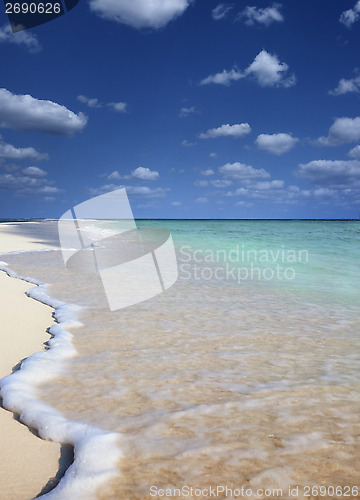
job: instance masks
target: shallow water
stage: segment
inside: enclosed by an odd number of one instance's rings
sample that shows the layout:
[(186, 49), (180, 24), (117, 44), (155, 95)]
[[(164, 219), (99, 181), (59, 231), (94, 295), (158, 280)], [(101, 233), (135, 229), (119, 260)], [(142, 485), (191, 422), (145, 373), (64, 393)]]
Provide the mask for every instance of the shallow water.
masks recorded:
[[(178, 282), (164, 293), (142, 303), (117, 311), (109, 312), (99, 277), (65, 270), (59, 250), (6, 256), (7, 264), (20, 275), (31, 276), (51, 284), (47, 293), (59, 300), (83, 307), (78, 317), (83, 326), (73, 329), (73, 344), (79, 355), (67, 361), (60, 378), (38, 388), (38, 397), (67, 418), (119, 433), (119, 445), (122, 451), (118, 477), (98, 492), (100, 499), (154, 498), (149, 487), (168, 488), (226, 486), (231, 489), (245, 487), (253, 489), (251, 498), (260, 498), (257, 488), (283, 488), (283, 498), (288, 498), (288, 487), (301, 487), (297, 498), (304, 498), (304, 485), (359, 486), (358, 464), (360, 460), (360, 381), (359, 254), (360, 226), (357, 222), (255, 221), (150, 221), (170, 228), (177, 249), (179, 272)], [(43, 223), (42, 230), (51, 234), (55, 223)], [(102, 222), (104, 231), (114, 230), (114, 222)], [(291, 271), (277, 278), (278, 265)], [(217, 498), (234, 498), (240, 495), (220, 493)], [(226, 277), (225, 267), (236, 269)], [(326, 492), (325, 498), (342, 498)], [(258, 269), (251, 278), (251, 264)]]

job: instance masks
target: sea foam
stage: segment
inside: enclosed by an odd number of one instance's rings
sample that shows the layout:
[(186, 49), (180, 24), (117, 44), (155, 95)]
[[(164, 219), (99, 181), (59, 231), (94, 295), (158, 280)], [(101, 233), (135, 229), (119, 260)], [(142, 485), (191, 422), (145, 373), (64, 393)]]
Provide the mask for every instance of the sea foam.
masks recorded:
[(50, 349), (32, 355), (23, 361), (19, 370), (0, 380), (0, 393), (5, 408), (20, 415), (20, 419), (25, 425), (37, 429), (40, 438), (66, 444), (71, 444), (74, 448), (74, 460), (55, 489), (41, 497), (50, 500), (66, 500), (73, 498), (80, 500), (90, 500), (96, 496), (95, 490), (118, 474), (117, 463), (121, 457), (119, 446), (119, 434), (102, 430), (96, 427), (64, 418), (59, 412), (37, 399), (37, 386), (50, 382), (66, 370), (66, 360), (78, 354), (71, 342), (72, 336), (68, 329), (83, 326), (77, 318), (82, 308), (76, 305), (62, 302), (49, 296), (47, 292), (47, 284), (33, 278), (20, 276), (10, 269), (5, 262), (0, 261), (0, 269), (12, 277), (37, 285), (27, 292), (28, 296), (55, 309), (54, 317), (56, 321), (48, 330), (52, 337), (47, 343)]

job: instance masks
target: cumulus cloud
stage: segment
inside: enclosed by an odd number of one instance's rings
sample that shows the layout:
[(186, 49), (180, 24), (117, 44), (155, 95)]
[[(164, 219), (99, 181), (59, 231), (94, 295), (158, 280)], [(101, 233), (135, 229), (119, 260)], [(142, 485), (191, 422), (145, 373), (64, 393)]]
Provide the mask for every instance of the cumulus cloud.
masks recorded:
[(125, 102), (110, 102), (112, 103), (107, 103), (106, 105), (115, 111), (121, 113), (126, 113), (127, 111), (127, 103)]
[(217, 128), (210, 129), (206, 132), (199, 135), (199, 139), (214, 139), (220, 137), (229, 137), (238, 138), (243, 137), (247, 135), (251, 132), (251, 126), (247, 123), (243, 123), (239, 124), (233, 124), (235, 125), (224, 124)]
[(157, 171), (153, 171), (148, 168), (142, 167), (140, 166), (135, 169), (129, 174), (124, 174), (126, 175), (121, 174), (116, 170), (106, 176), (107, 179), (112, 181), (127, 180), (135, 179), (145, 181), (153, 181), (158, 180), (160, 176)]
[(270, 181), (262, 181), (258, 182), (254, 185), (255, 189), (260, 190), (283, 189), (284, 185), (285, 184), (283, 180), (274, 180)]
[(299, 177), (309, 179), (314, 185), (331, 186), (338, 186), (352, 185), (360, 182), (360, 161), (354, 160), (317, 160), (304, 164), (300, 164), (298, 170), (294, 173)]
[(360, 19), (360, 0), (358, 0), (354, 6), (354, 7), (348, 10), (342, 12), (339, 21), (343, 24), (348, 28), (351, 28), (354, 23)]
[(201, 188), (209, 186), (208, 185), (208, 181), (204, 180), (197, 180), (194, 182), (194, 186), (197, 187), (201, 187)]
[(102, 106), (97, 98), (89, 98), (83, 95), (79, 95), (77, 98), (80, 102), (87, 105), (88, 107), (93, 108), (98, 108), (102, 107)]
[(359, 93), (360, 91), (360, 76), (351, 79), (345, 80), (347, 79), (342, 79), (340, 80), (338, 85), (334, 90), (330, 90), (328, 94), (336, 96), (351, 93)]
[(36, 53), (41, 51), (41, 46), (36, 36), (32, 33), (28, 31), (21, 31), (13, 33), (11, 28), (9, 24), (7, 24), (0, 28), (0, 43), (10, 43), (22, 46), (27, 49), (31, 53)]
[(218, 180), (214, 180), (210, 181), (211, 185), (215, 187), (216, 188), (225, 188), (230, 186), (234, 183), (230, 180), (222, 179), (216, 179)]
[(26, 131), (34, 131), (43, 132), (60, 135), (67, 135), (69, 136), (81, 131), (87, 125), (87, 117), (81, 113), (76, 114), (65, 107), (54, 102), (46, 100), (40, 100), (35, 98), (30, 95), (16, 95), (3, 88), (0, 91), (0, 127)]
[(228, 71), (224, 69), (222, 72), (212, 75), (210, 75), (201, 81), (200, 85), (214, 84), (218, 84), (228, 86), (234, 81), (240, 80), (247, 75), (243, 72), (239, 71), (235, 66), (232, 70)]
[(212, 18), (215, 20), (220, 20), (225, 18), (232, 9), (234, 5), (230, 4), (221, 3), (215, 7), (212, 11)]
[(187, 140), (183, 140), (181, 143), (182, 146), (185, 147), (194, 147), (198, 144), (195, 142), (191, 142)]
[(200, 197), (196, 199), (195, 202), (195, 203), (202, 204), (206, 204), (208, 202), (208, 198), (204, 197)]
[(21, 171), (25, 174), (34, 177), (45, 177), (47, 176), (47, 172), (44, 170), (40, 168), (34, 166), (30, 166), (25, 168)]
[(295, 75), (288, 76), (289, 66), (285, 63), (280, 61), (276, 54), (271, 54), (264, 50), (262, 50), (255, 58), (248, 68), (242, 71), (235, 67), (231, 71), (224, 70), (221, 72), (207, 77), (200, 82), (200, 85), (217, 84), (228, 86), (233, 82), (247, 77), (252, 78), (262, 87), (290, 87), (296, 84), (296, 79)]
[(272, 55), (264, 50), (258, 54), (253, 62), (246, 71), (248, 75), (252, 75), (260, 86), (265, 87), (271, 87), (275, 86), (282, 87), (290, 87), (296, 84), (296, 79), (294, 75), (286, 77), (289, 67), (286, 63), (281, 63), (276, 55)]
[(0, 158), (4, 159), (8, 159), (15, 160), (19, 161), (27, 159), (38, 161), (41, 160), (45, 160), (49, 158), (48, 154), (44, 153), (40, 153), (32, 147), (21, 148), (17, 148), (12, 145), (8, 144), (4, 142), (0, 134)]
[(114, 102), (106, 103), (104, 104), (100, 102), (98, 98), (87, 98), (89, 97), (83, 95), (79, 95), (77, 98), (79, 101), (91, 108), (102, 108), (106, 106), (117, 112), (124, 113), (128, 112), (127, 111), (127, 103), (123, 102)]
[(125, 188), (128, 195), (134, 197), (139, 198), (163, 198), (170, 189), (158, 187), (159, 188), (151, 188), (147, 186), (138, 186), (110, 184), (106, 184), (96, 188), (90, 188), (89, 190), (90, 194), (94, 196), (106, 193), (118, 189)]
[(227, 177), (240, 180), (261, 179), (266, 179), (270, 177), (269, 173), (263, 169), (256, 169), (253, 167), (242, 163), (236, 162), (234, 163), (228, 163), (222, 166), (218, 169), (220, 173)]
[(357, 146), (351, 149), (348, 154), (351, 158), (356, 158), (354, 159), (360, 160), (360, 145), (357, 145)]
[(91, 10), (101, 17), (107, 19), (115, 21), (119, 23), (126, 24), (138, 29), (143, 28), (148, 28), (157, 29), (163, 27), (171, 21), (185, 12), (189, 4), (189, 0), (96, 0), (90, 0), (90, 6)]
[(201, 170), (200, 173), (201, 175), (206, 176), (211, 176), (215, 174), (215, 173), (213, 169), (207, 169), (205, 170)]
[(179, 115), (180, 118), (184, 118), (189, 116), (189, 115), (198, 113), (197, 109), (193, 106), (191, 107), (185, 107), (181, 108)]
[(261, 134), (257, 137), (256, 142), (258, 148), (266, 151), (272, 154), (281, 155), (291, 150), (295, 146), (299, 139), (293, 137), (289, 134), (285, 133), (280, 133), (276, 134)]
[(17, 196), (40, 196), (42, 197), (49, 194), (54, 195), (62, 191), (54, 185), (54, 182), (47, 179), (47, 172), (37, 167), (28, 167), (23, 169), (13, 166), (8, 173), (0, 174), (0, 190), (13, 190)]
[(360, 139), (360, 117), (353, 118), (343, 117), (341, 118), (336, 118), (332, 126), (330, 127), (329, 132), (327, 137), (319, 137), (314, 143), (323, 146), (337, 146), (348, 143), (354, 142), (358, 142)]
[(137, 168), (131, 172), (131, 176), (134, 178), (147, 181), (154, 181), (159, 179), (159, 173), (156, 171), (151, 171), (149, 168), (139, 167)]
[(262, 8), (258, 8), (253, 6), (247, 6), (239, 15), (237, 19), (242, 19), (249, 27), (257, 23), (267, 26), (275, 22), (283, 22), (284, 18), (280, 10), (282, 6), (278, 3), (274, 3), (271, 7)]

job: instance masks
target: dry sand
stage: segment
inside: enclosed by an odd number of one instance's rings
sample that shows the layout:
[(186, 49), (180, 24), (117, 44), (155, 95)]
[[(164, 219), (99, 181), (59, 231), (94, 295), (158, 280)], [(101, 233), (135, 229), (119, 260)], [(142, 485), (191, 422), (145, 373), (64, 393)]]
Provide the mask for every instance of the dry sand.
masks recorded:
[[(44, 441), (37, 437), (24, 425), (17, 421), (12, 413), (0, 408), (0, 500), (30, 500), (39, 494), (47, 484), (59, 472), (60, 444)], [(46, 329), (52, 324), (52, 309), (26, 296), (25, 292), (34, 285), (9, 277), (0, 270), (0, 378), (10, 374), (13, 368), (23, 359), (33, 353), (43, 349), (43, 343), (49, 339)], [(14, 226), (10, 224), (0, 224), (0, 253), (17, 250), (44, 248), (45, 247), (14, 232)], [(0, 260), (7, 261), (3, 255)]]

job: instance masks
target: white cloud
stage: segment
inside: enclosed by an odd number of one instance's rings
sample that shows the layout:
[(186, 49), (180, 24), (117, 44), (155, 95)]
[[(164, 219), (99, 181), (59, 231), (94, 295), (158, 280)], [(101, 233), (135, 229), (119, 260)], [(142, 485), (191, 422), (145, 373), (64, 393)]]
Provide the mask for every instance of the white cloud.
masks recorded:
[(251, 26), (257, 23), (262, 24), (268, 26), (274, 22), (283, 22), (284, 18), (280, 11), (282, 6), (278, 3), (274, 3), (271, 7), (262, 8), (258, 8), (253, 6), (247, 6), (239, 15), (237, 19), (244, 19), (245, 24)]
[(6, 159), (10, 159), (20, 161), (20, 160), (29, 159), (37, 161), (41, 160), (45, 160), (49, 158), (48, 154), (44, 153), (40, 153), (32, 147), (21, 148), (17, 148), (12, 145), (5, 143), (0, 134), (0, 158)]
[(200, 85), (214, 84), (218, 84), (228, 86), (234, 81), (244, 78), (246, 74), (240, 71), (236, 67), (229, 71), (225, 70), (225, 69), (221, 72), (207, 77), (200, 82)]
[(261, 181), (256, 183), (254, 187), (258, 190), (264, 190), (281, 189), (283, 188), (285, 184), (283, 180), (274, 180), (270, 181)]
[(100, 102), (98, 98), (87, 98), (89, 97), (83, 95), (79, 95), (77, 98), (79, 101), (91, 108), (102, 108), (106, 106), (110, 108), (114, 111), (122, 113), (126, 113), (127, 111), (127, 103), (123, 102), (112, 102), (104, 104)]
[(163, 198), (170, 189), (158, 187), (159, 188), (152, 188), (145, 186), (133, 186), (125, 185), (107, 184), (101, 186), (97, 188), (90, 188), (89, 190), (90, 194), (94, 196), (112, 191), (118, 189), (125, 188), (128, 195), (130, 196), (144, 198)]
[(230, 180), (222, 179), (224, 180), (217, 179), (219, 180), (214, 180), (210, 181), (213, 187), (214, 186), (216, 188), (223, 188), (231, 186), (234, 183)]
[(213, 158), (217, 158), (218, 154), (217, 156), (217, 153), (213, 152), (209, 154), (209, 157)]
[(126, 24), (136, 28), (150, 28), (157, 29), (164, 26), (177, 17), (183, 14), (189, 4), (189, 0), (97, 0), (90, 0), (90, 9), (103, 18), (113, 20), (119, 23)]
[(221, 3), (215, 7), (212, 11), (212, 16), (214, 20), (220, 20), (225, 18), (233, 7), (233, 6), (234, 5), (230, 4)]
[(347, 10), (342, 12), (339, 21), (343, 24), (348, 28), (351, 28), (354, 23), (360, 19), (360, 0), (358, 0), (352, 9)]
[(159, 173), (156, 171), (151, 171), (149, 168), (139, 167), (137, 168), (131, 172), (131, 176), (134, 178), (147, 181), (154, 181), (159, 179)]
[(127, 103), (125, 102), (110, 102), (112, 103), (107, 103), (107, 106), (114, 110), (115, 111), (121, 113), (126, 113), (127, 111)]
[(54, 182), (47, 180), (47, 172), (36, 167), (28, 167), (21, 170), (14, 168), (11, 173), (7, 173), (0, 175), (0, 190), (13, 190), (17, 196), (41, 196), (50, 194), (54, 195), (62, 191), (54, 185)]
[(188, 141), (189, 140), (183, 140), (181, 143), (182, 146), (185, 147), (193, 147), (197, 145), (197, 143)]
[(360, 145), (357, 145), (357, 146), (350, 150), (348, 154), (351, 158), (356, 158), (354, 159), (360, 160)]
[(32, 33), (28, 31), (21, 31), (13, 33), (9, 23), (0, 28), (0, 43), (10, 43), (25, 47), (30, 53), (36, 53), (41, 51), (41, 46), (36, 36)]
[(204, 180), (197, 180), (194, 182), (194, 186), (197, 187), (201, 187), (201, 188), (209, 186), (208, 185), (208, 181)]
[(270, 153), (277, 155), (281, 155), (291, 150), (295, 146), (299, 139), (293, 137), (289, 134), (285, 133), (279, 133), (277, 134), (261, 134), (256, 138), (256, 143), (259, 149), (265, 150)]
[(31, 166), (24, 168), (22, 171), (24, 174), (33, 177), (43, 177), (47, 176), (47, 172), (44, 170), (40, 168), (34, 166)]
[(251, 132), (251, 126), (247, 123), (243, 123), (239, 124), (233, 124), (235, 125), (224, 124), (217, 128), (210, 129), (205, 133), (201, 133), (199, 136), (200, 139), (212, 139), (220, 137), (228, 137), (239, 138), (245, 136)]
[(354, 78), (346, 80), (347, 79), (341, 79), (339, 82), (338, 86), (333, 90), (329, 91), (329, 94), (332, 95), (336, 96), (345, 94), (350, 93), (359, 93), (360, 91), (360, 76)]
[(144, 181), (154, 181), (159, 179), (159, 173), (156, 171), (152, 171), (148, 168), (140, 167), (135, 168), (130, 174), (122, 175), (116, 170), (106, 176), (107, 179), (112, 181), (127, 180), (136, 179)]
[(81, 131), (86, 126), (87, 118), (83, 113), (76, 114), (65, 107), (54, 102), (46, 100), (40, 100), (28, 95), (16, 95), (3, 88), (0, 91), (0, 127), (4, 127), (26, 131), (36, 131), (69, 136)]
[(236, 67), (229, 71), (223, 70), (223, 72), (208, 76), (200, 82), (200, 85), (215, 84), (230, 85), (230, 83), (247, 77), (254, 78), (257, 83), (263, 87), (290, 87), (296, 84), (296, 79), (295, 75), (287, 76), (289, 67), (286, 63), (281, 63), (276, 54), (272, 55), (263, 49), (255, 58), (248, 68), (243, 71), (238, 70)]
[(356, 142), (360, 140), (360, 117), (353, 118), (344, 117), (340, 118), (336, 118), (332, 126), (330, 127), (328, 137), (319, 137), (314, 143), (323, 146), (336, 146), (352, 142)]
[(176, 207), (180, 207), (182, 205), (181, 202), (177, 201), (173, 201), (175, 202), (172, 202), (172, 206)]
[(226, 177), (230, 177), (236, 179), (242, 180), (246, 180), (260, 178), (265, 179), (270, 177), (270, 174), (263, 169), (256, 169), (251, 166), (237, 162), (233, 163), (228, 163), (222, 166), (218, 169), (220, 173), (225, 175)]
[(195, 202), (196, 203), (200, 204), (204, 204), (208, 202), (208, 199), (205, 197), (200, 197), (196, 199)]
[(247, 75), (252, 75), (260, 86), (265, 87), (271, 87), (275, 86), (282, 87), (290, 87), (296, 84), (296, 79), (294, 75), (287, 77), (285, 75), (290, 67), (285, 63), (281, 63), (276, 54), (272, 55), (264, 50), (258, 54), (253, 62), (246, 71)]
[(214, 170), (212, 169), (207, 169), (205, 170), (201, 170), (200, 173), (201, 175), (206, 176), (210, 176), (215, 174)]
[(198, 113), (197, 109), (193, 106), (191, 107), (185, 107), (181, 108), (179, 115), (180, 118), (184, 118), (189, 116), (189, 115)]
[(356, 182), (360, 182), (360, 162), (356, 160), (316, 160), (305, 164), (300, 164), (298, 170), (294, 173), (299, 177), (309, 179), (314, 185), (331, 186), (341, 186), (348, 185), (352, 186)]
[(97, 98), (89, 98), (83, 95), (79, 95), (77, 98), (80, 102), (87, 105), (88, 107), (93, 108), (98, 108), (102, 107), (102, 106)]

